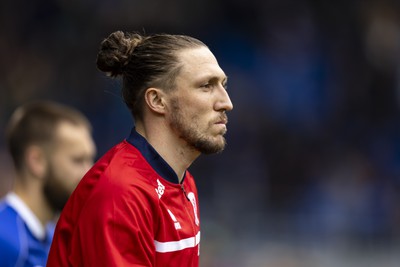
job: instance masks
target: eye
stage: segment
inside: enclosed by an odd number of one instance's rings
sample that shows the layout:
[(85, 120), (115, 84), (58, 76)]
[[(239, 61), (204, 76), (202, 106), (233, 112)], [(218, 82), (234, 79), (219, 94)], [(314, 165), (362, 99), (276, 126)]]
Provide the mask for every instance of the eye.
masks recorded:
[(200, 86), (200, 89), (204, 92), (212, 92), (214, 87), (214, 84), (210, 82), (203, 84)]
[(211, 88), (213, 85), (211, 83), (207, 83), (202, 85), (199, 87), (208, 89)]
[(73, 163), (79, 165), (84, 163), (85, 159), (84, 157), (73, 157), (72, 160)]

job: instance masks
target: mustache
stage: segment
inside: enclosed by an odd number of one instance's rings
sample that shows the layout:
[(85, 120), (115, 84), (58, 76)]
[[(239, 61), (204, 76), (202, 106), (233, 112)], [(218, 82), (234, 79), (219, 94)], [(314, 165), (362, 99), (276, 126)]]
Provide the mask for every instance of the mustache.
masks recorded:
[(228, 115), (227, 117), (226, 113), (222, 113), (218, 118), (216, 121), (216, 123), (222, 123), (227, 124), (228, 122)]

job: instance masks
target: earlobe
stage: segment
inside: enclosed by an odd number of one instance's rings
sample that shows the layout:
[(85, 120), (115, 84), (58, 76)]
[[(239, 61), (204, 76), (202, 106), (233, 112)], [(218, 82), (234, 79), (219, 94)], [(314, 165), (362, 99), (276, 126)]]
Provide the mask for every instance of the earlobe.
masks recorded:
[(161, 89), (155, 88), (148, 88), (145, 93), (145, 100), (148, 107), (152, 111), (160, 114), (164, 114), (165, 112), (164, 93)]
[(32, 145), (27, 148), (25, 152), (25, 158), (27, 167), (29, 172), (30, 172), (36, 177), (40, 177), (38, 178), (44, 177), (44, 175), (46, 171), (47, 166), (47, 162), (44, 149), (36, 145)]

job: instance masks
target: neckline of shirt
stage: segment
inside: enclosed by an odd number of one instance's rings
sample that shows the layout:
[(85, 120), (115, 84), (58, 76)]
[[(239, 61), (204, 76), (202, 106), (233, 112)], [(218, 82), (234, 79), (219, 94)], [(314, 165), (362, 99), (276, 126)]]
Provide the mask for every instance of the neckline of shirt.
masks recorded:
[[(143, 156), (155, 171), (164, 179), (172, 183), (179, 184), (179, 179), (175, 172), (172, 168), (158, 153), (148, 142), (144, 137), (137, 132), (135, 128), (133, 128), (129, 136), (126, 141), (135, 147), (140, 151)], [(182, 184), (186, 175), (186, 170), (181, 182)]]
[(41, 223), (37, 217), (32, 211), (23, 201), (18, 195), (13, 192), (11, 192), (6, 195), (5, 199), (9, 206), (13, 208), (15, 210), (25, 223), (30, 231), (33, 235), (33, 236), (39, 240), (44, 240), (46, 236), (46, 232), (45, 228)]

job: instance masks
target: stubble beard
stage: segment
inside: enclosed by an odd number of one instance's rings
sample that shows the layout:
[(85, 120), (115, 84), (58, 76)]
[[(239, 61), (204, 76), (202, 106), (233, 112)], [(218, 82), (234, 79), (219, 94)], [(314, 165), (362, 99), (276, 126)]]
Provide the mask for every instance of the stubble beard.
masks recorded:
[(65, 205), (70, 195), (70, 193), (59, 181), (55, 176), (56, 175), (52, 166), (50, 165), (47, 170), (47, 174), (45, 178), (45, 183), (43, 188), (43, 192), (46, 199), (50, 206), (53, 210), (53, 212), (61, 212)]
[(179, 105), (177, 100), (172, 102), (173, 111), (170, 124), (173, 129), (178, 133), (179, 137), (185, 141), (189, 146), (203, 154), (210, 154), (219, 153), (223, 151), (226, 145), (226, 141), (222, 134), (226, 133), (221, 133), (219, 140), (213, 140), (212, 137), (208, 137), (203, 133), (199, 132), (199, 127), (197, 127), (198, 116), (193, 116), (189, 121), (185, 121), (182, 111)]

